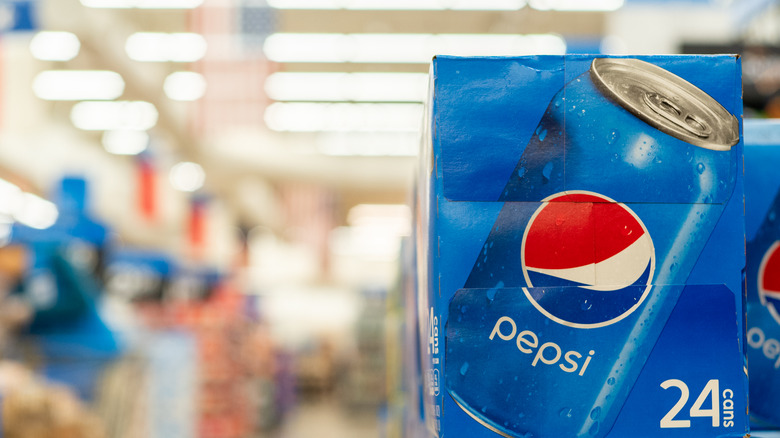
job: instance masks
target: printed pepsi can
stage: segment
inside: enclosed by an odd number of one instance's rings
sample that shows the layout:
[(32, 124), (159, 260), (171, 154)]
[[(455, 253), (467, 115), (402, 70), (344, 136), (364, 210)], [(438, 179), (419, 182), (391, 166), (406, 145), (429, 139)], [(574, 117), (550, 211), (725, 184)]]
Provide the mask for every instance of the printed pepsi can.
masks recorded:
[(747, 315), (748, 319), (747, 346), (750, 382), (750, 411), (753, 428), (780, 430), (780, 410), (776, 407), (780, 390), (780, 178), (777, 172), (777, 165), (780, 161), (780, 123), (775, 121), (755, 120), (745, 120), (745, 183), (747, 258), (746, 276), (747, 292)]
[[(733, 256), (707, 266), (703, 261), (726, 248), (743, 249), (740, 175), (739, 94), (735, 88), (718, 91), (718, 86), (738, 84), (738, 62), (734, 57), (698, 58), (596, 58), (568, 56), (561, 59), (511, 58), (496, 67), (492, 83), (481, 76), (464, 85), (459, 77), (472, 70), (463, 59), (443, 59), (434, 72), (433, 125), (439, 135), (433, 134), (432, 222), (436, 238), (427, 244), (437, 249), (427, 301), (431, 307), (429, 337), (443, 324), (444, 354), (431, 358), (431, 369), (443, 376), (441, 396), (432, 412), (440, 421), (432, 429), (444, 436), (458, 428), (455, 436), (464, 436), (466, 421), (446, 422), (456, 408), (483, 430), (509, 437), (700, 436), (743, 436), (747, 431), (741, 271), (745, 261)], [(485, 85), (512, 84), (512, 74), (540, 79), (543, 88), (554, 91), (532, 126), (528, 109), (519, 109), (521, 130), (514, 121), (494, 134), (497, 139), (530, 137), (514, 146), (520, 151), (505, 179), (490, 185), (474, 183), (476, 194), (469, 200), (468, 186), (456, 180), (485, 177), (477, 167), (457, 171), (459, 149), (471, 138), (475, 150), (482, 132), (454, 135), (455, 123), (467, 118), (443, 104), (451, 91), (444, 82), (452, 76), (460, 91), (483, 87), (477, 109), (496, 101), (509, 103), (507, 86), (484, 94)], [(706, 91), (672, 70), (690, 74), (695, 64), (717, 63), (722, 83), (704, 80)], [(683, 339), (694, 334), (702, 354), (689, 352)], [(468, 232), (485, 229), (490, 228), (480, 239)], [(483, 66), (501, 61), (482, 59)]]

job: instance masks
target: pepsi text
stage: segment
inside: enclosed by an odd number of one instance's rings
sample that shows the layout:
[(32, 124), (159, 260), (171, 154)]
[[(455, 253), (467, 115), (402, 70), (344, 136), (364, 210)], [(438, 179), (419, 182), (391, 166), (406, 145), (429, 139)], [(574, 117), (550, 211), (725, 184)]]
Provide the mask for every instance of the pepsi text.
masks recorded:
[[(540, 341), (537, 334), (529, 330), (524, 330), (517, 334), (517, 326), (513, 319), (507, 316), (503, 316), (497, 320), (489, 337), (489, 340), (493, 341), (496, 335), (502, 340), (506, 341), (510, 341), (514, 338), (519, 351), (526, 354), (534, 354), (531, 366), (535, 367), (540, 362), (547, 365), (552, 365), (557, 364), (562, 371), (569, 373), (574, 373), (579, 369), (578, 375), (583, 377), (589, 364), (595, 353), (595, 350), (590, 350), (581, 367), (577, 361), (583, 357), (584, 355), (576, 351), (568, 351), (564, 353), (560, 346), (554, 342), (546, 342), (540, 345)], [(558, 363), (563, 357), (564, 363)], [(534, 350), (538, 347), (535, 355)]]
[(770, 337), (768, 340), (763, 330), (758, 327), (752, 327), (747, 333), (747, 342), (750, 347), (754, 349), (760, 349), (762, 352), (764, 357), (774, 362), (774, 369), (780, 369), (780, 342), (776, 339)]

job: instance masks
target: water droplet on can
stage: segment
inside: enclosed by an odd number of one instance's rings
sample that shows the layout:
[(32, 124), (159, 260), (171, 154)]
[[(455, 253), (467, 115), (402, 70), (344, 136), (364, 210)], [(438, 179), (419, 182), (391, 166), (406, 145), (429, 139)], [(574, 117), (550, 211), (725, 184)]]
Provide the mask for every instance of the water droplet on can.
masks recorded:
[(613, 144), (619, 139), (620, 135), (618, 131), (617, 130), (613, 130), (608, 134), (607, 139), (608, 144), (612, 145)]
[(492, 288), (486, 291), (486, 298), (491, 302), (493, 301), (497, 292), (499, 288), (503, 288), (505, 286), (504, 285), (503, 281), (499, 281), (494, 288)]
[(553, 162), (548, 162), (544, 167), (542, 171), (543, 176), (548, 180), (549, 180), (552, 173), (553, 166)]

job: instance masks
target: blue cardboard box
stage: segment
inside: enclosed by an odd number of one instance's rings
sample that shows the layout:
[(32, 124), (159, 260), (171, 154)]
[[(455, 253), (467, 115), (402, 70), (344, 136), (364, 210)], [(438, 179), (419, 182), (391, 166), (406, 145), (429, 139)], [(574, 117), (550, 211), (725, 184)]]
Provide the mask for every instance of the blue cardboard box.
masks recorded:
[(563, 56), (462, 58), (439, 56), (433, 60), (417, 179), (416, 210), (417, 318), (419, 322), (423, 420), (430, 436), (448, 437), (737, 437), (748, 433), (743, 279), (744, 245), (740, 62), (737, 56), (668, 56), (617, 58), (569, 55)]
[(750, 408), (752, 428), (758, 430), (780, 430), (780, 411), (776, 408), (780, 386), (780, 316), (777, 305), (780, 298), (780, 289), (777, 283), (780, 278), (780, 253), (777, 249), (780, 242), (780, 223), (778, 217), (780, 206), (780, 175), (777, 170), (780, 163), (780, 124), (775, 120), (745, 120), (745, 183), (747, 259), (746, 275), (747, 293), (747, 345), (750, 382)]

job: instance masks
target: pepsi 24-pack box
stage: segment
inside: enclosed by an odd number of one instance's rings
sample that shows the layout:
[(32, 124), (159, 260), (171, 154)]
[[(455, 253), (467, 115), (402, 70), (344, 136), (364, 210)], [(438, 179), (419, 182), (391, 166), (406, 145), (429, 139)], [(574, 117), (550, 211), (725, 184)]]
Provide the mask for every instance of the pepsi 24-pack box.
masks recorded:
[(459, 58), (442, 56), (434, 58), (422, 142), (416, 199), (417, 295), (424, 418), (428, 436), (447, 437), (742, 437), (748, 432), (743, 275), (745, 249), (741, 127), (741, 66), (737, 56), (666, 56), (629, 58), (568, 56)]
[(750, 411), (753, 429), (780, 430), (780, 329), (780, 128), (780, 122), (763, 120), (745, 120), (745, 227), (747, 243), (747, 264), (746, 273), (747, 295), (747, 345), (750, 381)]

